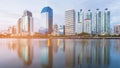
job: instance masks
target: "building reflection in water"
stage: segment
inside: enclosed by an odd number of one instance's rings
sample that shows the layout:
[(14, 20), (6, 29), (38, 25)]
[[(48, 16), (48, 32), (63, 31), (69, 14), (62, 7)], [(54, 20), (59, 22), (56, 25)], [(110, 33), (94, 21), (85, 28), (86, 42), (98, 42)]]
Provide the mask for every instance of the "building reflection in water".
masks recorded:
[(19, 58), (23, 61), (26, 66), (28, 66), (32, 64), (33, 56), (33, 46), (31, 44), (31, 40), (29, 39), (18, 39), (18, 52), (17, 50)]
[[(40, 45), (37, 45), (41, 48), (39, 49), (40, 51), (40, 60), (39, 57), (37, 57), (40, 62), (40, 64), (41, 68), (53, 68), (53, 56), (54, 54), (52, 53), (57, 53), (59, 49), (61, 46), (59, 46), (60, 44), (60, 40), (58, 39), (49, 39), (45, 40), (42, 40), (44, 41), (40, 40), (35, 43)], [(33, 49), (33, 45), (31, 45), (32, 43), (33, 42), (29, 39), (17, 39), (17, 43), (16, 41), (13, 41), (9, 43), (9, 47), (11, 51), (16, 51), (19, 57), (23, 62), (25, 66), (30, 66), (32, 64), (33, 60), (34, 56), (33, 58), (33, 52), (34, 54)]]
[(31, 44), (31, 40), (29, 39), (16, 39), (18, 40), (13, 40), (8, 43), (9, 46), (8, 46), (11, 51), (13, 51), (17, 52), (18, 56), (23, 62), (25, 66), (30, 66), (32, 64), (33, 58), (33, 46)]
[(76, 40), (75, 43), (76, 44), (75, 47), (75, 66), (76, 68), (81, 67), (85, 68), (85, 66), (90, 66), (88, 65), (92, 64), (92, 53), (91, 40), (83, 39), (85, 40)]
[(9, 44), (8, 48), (12, 51), (17, 51), (18, 48), (16, 40), (10, 40), (12, 41), (8, 41), (8, 46)]
[(50, 44), (52, 44), (51, 39), (49, 39), (46, 41), (41, 43), (46, 43), (40, 46), (41, 50), (40, 49), (41, 53), (40, 56), (41, 56), (40, 60), (41, 62), (42, 68), (52, 68), (53, 58), (53, 51), (52, 53), (53, 46)]
[(74, 58), (75, 53), (75, 49), (74, 46), (75, 48), (74, 44), (74, 40), (67, 40), (69, 39), (65, 40), (65, 64), (66, 66), (65, 67), (69, 68), (73, 67), (72, 68), (74, 67), (74, 62), (75, 56)]
[(103, 67), (108, 67), (110, 60), (110, 40), (102, 39), (103, 40), (99, 40), (95, 41), (95, 45), (94, 49), (95, 47), (94, 52), (94, 59), (95, 57), (94, 62), (96, 66), (96, 67), (105, 66)]
[(83, 39), (85, 40), (76, 41), (75, 52), (75, 67), (77, 68), (81, 67), (82, 68), (90, 68), (90, 67), (94, 68), (101, 67), (106, 67), (104, 68), (108, 67), (110, 60), (110, 40), (102, 39), (103, 40), (98, 39), (100, 40), (91, 40)]
[[(58, 56), (58, 59), (55, 59), (56, 56), (59, 51), (65, 52), (64, 51), (63, 46), (64, 48), (63, 44), (62, 45), (60, 44), (63, 43), (63, 42), (62, 40), (62, 43), (60, 40), (58, 39), (47, 39), (47, 40), (43, 42), (44, 41), (41, 41), (40, 48), (41, 49), (40, 52), (40, 56), (41, 58), (40, 59), (42, 68), (57, 68), (55, 67), (59, 68), (58, 67), (59, 64), (57, 62), (61, 61), (59, 60), (60, 61), (56, 61), (61, 58)], [(41, 44), (42, 44), (42, 45), (41, 46)], [(60, 53), (59, 52), (59, 54), (60, 54)], [(57, 63), (55, 63), (55, 62), (56, 62)], [(54, 64), (53, 65), (53, 63), (54, 63)], [(57, 65), (57, 66), (56, 67), (56, 65)]]
[(116, 45), (114, 47), (116, 52), (119, 53), (120, 53), (120, 40), (118, 39), (116, 39), (116, 44), (115, 42)]
[[(107, 68), (109, 66), (110, 60), (110, 40), (106, 39), (96, 39), (98, 40), (92, 39), (93, 40), (87, 39), (81, 39), (77, 40), (73, 39), (47, 39), (38, 41), (39, 47), (40, 48), (39, 51), (40, 57), (37, 57), (40, 62), (40, 64), (41, 68), (99, 68), (99, 67), (103, 68)], [(18, 53), (19, 58), (23, 61), (24, 64), (28, 66), (32, 64), (33, 60), (33, 46), (30, 39), (18, 39), (18, 41), (14, 43), (10, 43), (10, 49), (16, 50)], [(18, 45), (18, 46), (15, 45), (19, 44)]]

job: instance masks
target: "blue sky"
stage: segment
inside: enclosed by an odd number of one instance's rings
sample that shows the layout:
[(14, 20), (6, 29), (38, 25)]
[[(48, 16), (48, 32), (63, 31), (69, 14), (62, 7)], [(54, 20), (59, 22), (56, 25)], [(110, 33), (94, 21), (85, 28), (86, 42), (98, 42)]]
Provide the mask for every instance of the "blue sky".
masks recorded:
[(64, 24), (64, 19), (65, 11), (71, 9), (75, 9), (76, 12), (80, 10), (78, 9), (83, 9), (84, 12), (86, 12), (89, 8), (94, 14), (94, 10), (95, 12), (96, 8), (98, 8), (102, 11), (106, 8), (108, 8), (111, 12), (111, 27), (113, 27), (113, 25), (118, 24), (120, 23), (120, 1), (118, 0), (113, 0), (115, 1), (111, 0), (0, 0), (0, 30), (2, 30), (6, 29), (10, 26), (14, 25), (18, 25), (17, 24), (18, 17), (19, 18), (23, 15), (23, 11), (27, 9), (28, 10), (32, 12), (33, 13), (34, 21), (34, 28), (36, 32), (39, 28), (39, 27), (43, 25), (45, 23), (40, 23), (40, 13), (43, 7), (48, 6), (49, 6), (53, 9), (54, 13), (54, 23), (60, 24)]

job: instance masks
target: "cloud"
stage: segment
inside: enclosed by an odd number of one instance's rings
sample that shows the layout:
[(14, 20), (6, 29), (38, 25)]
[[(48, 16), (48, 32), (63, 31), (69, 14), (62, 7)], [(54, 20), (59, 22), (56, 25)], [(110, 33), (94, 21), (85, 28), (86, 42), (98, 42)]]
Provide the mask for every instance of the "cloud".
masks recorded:
[(108, 7), (111, 12), (111, 26), (113, 29), (114, 25), (119, 24), (120, 24), (120, 8), (119, 4), (120, 6), (120, 1), (118, 0), (113, 1), (110, 5), (109, 3)]
[(83, 4), (87, 1), (89, 0), (47, 0), (48, 7), (49, 5), (52, 9), (53, 7), (54, 15), (54, 23), (60, 24), (64, 24), (65, 22), (64, 23), (65, 17), (65, 11), (71, 9), (80, 10), (78, 9), (83, 8), (82, 4)]
[(119, 23), (120, 25), (120, 16), (113, 16), (111, 20), (111, 24), (118, 24)]
[(6, 10), (0, 9), (0, 22), (3, 22), (3, 24), (13, 24), (17, 23), (18, 18), (22, 16), (21, 15), (17, 13), (13, 12), (9, 10)]
[(113, 1), (112, 3), (108, 5), (108, 7), (111, 11), (116, 12), (118, 9), (120, 12), (119, 8), (120, 8), (119, 4), (120, 6), (120, 1)]
[(33, 14), (35, 27), (39, 27), (38, 24), (42, 25), (44, 23), (40, 23), (40, 11), (41, 11), (43, 7), (48, 6), (49, 6), (53, 9), (54, 13), (54, 23), (60, 24), (64, 24), (65, 23), (64, 19), (65, 21), (65, 11), (71, 9), (75, 9), (77, 13), (80, 10), (78, 9), (83, 9), (84, 11), (88, 11), (86, 10), (91, 9), (93, 13), (96, 9), (96, 8), (100, 8), (101, 12), (102, 11), (107, 7), (111, 12), (111, 24), (119, 24), (120, 14), (120, 9), (118, 8), (120, 8), (119, 4), (120, 6), (120, 1), (118, 0), (113, 0), (115, 1), (111, 0), (16, 0), (10, 1), (6, 0), (2, 0), (0, 4), (0, 21), (1, 23), (5, 23), (11, 22), (8, 24), (10, 25), (10, 23), (12, 24), (16, 24), (19, 17), (21, 17), (23, 15), (23, 11), (26, 9), (30, 10)]
[(20, 17), (21, 15), (17, 13), (13, 12), (9, 10), (6, 10), (0, 9), (0, 15), (12, 18)]

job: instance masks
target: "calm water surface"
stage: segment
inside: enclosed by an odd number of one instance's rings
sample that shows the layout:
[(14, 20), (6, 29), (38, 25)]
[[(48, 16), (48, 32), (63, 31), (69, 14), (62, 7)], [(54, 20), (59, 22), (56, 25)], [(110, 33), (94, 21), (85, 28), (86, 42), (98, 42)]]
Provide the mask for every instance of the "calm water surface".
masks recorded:
[(78, 39), (80, 40), (76, 39), (0, 39), (0, 68), (120, 68), (120, 40), (118, 39), (114, 40), (114, 39)]

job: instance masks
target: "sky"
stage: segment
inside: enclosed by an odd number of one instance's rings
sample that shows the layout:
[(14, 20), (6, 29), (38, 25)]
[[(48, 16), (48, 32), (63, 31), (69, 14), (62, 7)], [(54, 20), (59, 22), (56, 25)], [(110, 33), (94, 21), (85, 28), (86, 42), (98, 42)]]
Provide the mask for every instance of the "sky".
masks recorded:
[(97, 8), (98, 8), (102, 11), (104, 11), (105, 8), (109, 8), (107, 9), (110, 10), (111, 14), (111, 27), (112, 27), (117, 24), (120, 24), (120, 0), (113, 0), (115, 1), (111, 0), (0, 0), (0, 30), (4, 30), (9, 28), (8, 27), (15, 25), (16, 27), (18, 19), (23, 15), (23, 11), (26, 10), (28, 10), (32, 12), (34, 20), (34, 30), (35, 32), (39, 30), (38, 29), (45, 23), (41, 23), (40, 20), (40, 13), (43, 8), (47, 6), (49, 6), (53, 9), (54, 15), (53, 22), (54, 24), (58, 24), (61, 25), (66, 23), (64, 23), (65, 21), (65, 12), (66, 10), (75, 9), (76, 13), (77, 12), (81, 9), (83, 9), (84, 13), (85, 12), (89, 9), (94, 13), (96, 9)]

